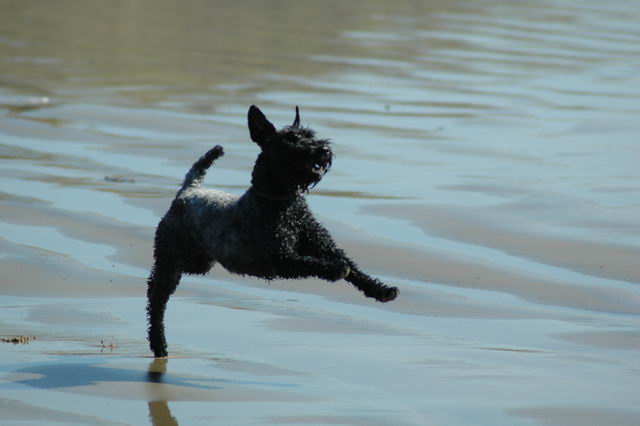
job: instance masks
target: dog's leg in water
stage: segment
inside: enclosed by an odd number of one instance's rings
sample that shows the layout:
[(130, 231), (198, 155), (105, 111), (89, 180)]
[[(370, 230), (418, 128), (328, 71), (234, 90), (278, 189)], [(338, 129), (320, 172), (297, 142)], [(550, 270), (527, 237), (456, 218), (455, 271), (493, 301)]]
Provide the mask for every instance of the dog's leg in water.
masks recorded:
[(173, 265), (169, 265), (156, 263), (151, 272), (148, 282), (148, 290), (147, 294), (148, 298), (147, 312), (149, 324), (148, 331), (148, 337), (151, 349), (156, 357), (163, 357), (167, 356), (167, 346), (164, 331), (164, 317), (167, 304), (169, 298), (174, 292), (181, 278), (182, 272)]

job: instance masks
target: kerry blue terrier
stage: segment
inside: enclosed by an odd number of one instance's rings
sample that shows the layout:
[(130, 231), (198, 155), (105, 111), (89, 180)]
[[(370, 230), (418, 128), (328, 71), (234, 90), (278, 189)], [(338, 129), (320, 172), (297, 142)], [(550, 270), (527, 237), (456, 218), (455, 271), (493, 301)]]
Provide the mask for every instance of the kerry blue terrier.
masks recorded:
[(203, 187), (204, 176), (213, 161), (223, 155), (223, 147), (215, 146), (194, 163), (166, 214), (161, 220), (156, 231), (154, 253), (155, 262), (148, 280), (148, 314), (150, 347), (156, 357), (167, 356), (163, 319), (169, 297), (175, 291), (182, 274), (206, 274), (217, 262), (230, 272), (267, 279), (316, 277), (330, 281), (345, 279), (366, 295), (383, 303), (397, 298), (398, 288), (388, 286), (364, 273), (334, 242), (328, 231), (316, 221), (302, 195), (318, 183), (331, 166), (333, 157), (328, 140), (316, 138), (313, 130), (301, 126), (297, 107), (294, 123), (278, 131), (256, 106), (251, 106), (248, 113), (248, 123), (251, 139), (262, 148), (252, 172), (252, 186), (240, 197)]

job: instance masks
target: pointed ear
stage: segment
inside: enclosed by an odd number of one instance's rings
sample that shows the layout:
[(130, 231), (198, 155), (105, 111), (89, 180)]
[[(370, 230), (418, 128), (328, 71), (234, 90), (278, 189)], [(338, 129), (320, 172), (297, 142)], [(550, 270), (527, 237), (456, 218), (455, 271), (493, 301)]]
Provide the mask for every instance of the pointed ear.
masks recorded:
[(253, 105), (249, 108), (248, 115), (248, 123), (251, 139), (258, 144), (261, 145), (269, 139), (276, 131), (276, 129), (273, 124), (269, 122), (265, 116), (257, 106)]
[(291, 127), (296, 128), (298, 128), (300, 124), (300, 122), (299, 109), (297, 105), (295, 109), (296, 115), (293, 124), (292, 123)]

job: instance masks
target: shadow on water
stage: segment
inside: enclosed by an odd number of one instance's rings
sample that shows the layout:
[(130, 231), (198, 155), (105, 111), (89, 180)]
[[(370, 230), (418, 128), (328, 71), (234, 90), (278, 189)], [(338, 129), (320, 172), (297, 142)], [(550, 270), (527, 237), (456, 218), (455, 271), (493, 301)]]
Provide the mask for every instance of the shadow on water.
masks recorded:
[[(147, 372), (136, 369), (116, 368), (102, 365), (100, 361), (81, 363), (57, 363), (35, 364), (13, 370), (10, 366), (2, 369), (21, 375), (28, 375), (30, 378), (19, 379), (9, 383), (13, 385), (21, 385), (44, 389), (66, 389), (75, 387), (95, 385), (99, 383), (153, 383), (178, 386), (206, 390), (223, 390), (223, 385), (236, 386), (257, 386), (269, 388), (284, 389), (296, 387), (296, 385), (286, 383), (201, 377), (167, 372), (167, 359), (154, 359), (149, 366)], [(33, 374), (38, 377), (31, 378)]]
[[(195, 379), (183, 377), (173, 374), (167, 374), (167, 359), (154, 359), (149, 365), (147, 373), (137, 370), (103, 367), (93, 363), (85, 364), (79, 363), (36, 365), (21, 369), (18, 373), (38, 374), (38, 378), (20, 380), (13, 383), (45, 389), (68, 388), (72, 387), (93, 385), (99, 382), (146, 382), (156, 384), (167, 384), (212, 390), (213, 389), (221, 389), (221, 387), (195, 384), (190, 382)], [(151, 424), (155, 426), (161, 426), (179, 425), (178, 421), (172, 416), (168, 402), (169, 396), (162, 392), (153, 399), (147, 402)], [(166, 396), (162, 400), (162, 395)]]
[[(237, 384), (242, 383), (234, 380), (228, 380), (192, 377), (166, 373), (166, 360), (155, 360), (151, 364), (147, 373), (143, 371), (134, 369), (116, 368), (100, 365), (100, 361), (85, 363), (57, 363), (37, 364), (15, 370), (16, 374), (36, 375), (37, 377), (13, 381), (12, 384), (28, 386), (46, 390), (67, 389), (77, 387), (95, 385), (99, 383), (158, 383), (208, 390), (221, 390), (222, 386), (194, 383), (195, 382), (216, 382)], [(255, 384), (250, 382), (241, 382), (244, 384)], [(158, 361), (165, 361), (164, 365)]]
[[(167, 359), (154, 359), (149, 365), (147, 372), (139, 370), (106, 367), (98, 365), (98, 362), (92, 363), (78, 363), (34, 365), (14, 371), (19, 374), (37, 375), (39, 377), (14, 381), (8, 386), (23, 385), (49, 390), (66, 389), (76, 387), (93, 385), (100, 383), (146, 382), (152, 384), (174, 385), (207, 390), (219, 390), (223, 387), (198, 384), (191, 383), (195, 380), (209, 380), (181, 376), (174, 374), (167, 374)], [(162, 388), (155, 395), (152, 400), (147, 401), (151, 424), (155, 426), (179, 425), (177, 421), (172, 415), (168, 404), (169, 396)]]
[[(95, 394), (104, 396), (113, 397), (113, 386), (116, 386), (117, 397), (121, 398), (128, 394), (147, 401), (150, 421), (154, 425), (178, 425), (177, 420), (172, 416), (169, 404), (172, 400), (184, 399), (183, 391), (191, 390), (189, 395), (196, 400), (207, 400), (214, 401), (225, 398), (226, 394), (233, 391), (239, 385), (241, 394), (255, 394), (255, 387), (277, 389), (290, 389), (298, 386), (293, 384), (262, 381), (251, 381), (197, 376), (168, 372), (168, 359), (153, 359), (146, 370), (105, 366), (102, 360), (97, 359), (86, 362), (58, 362), (23, 366), (14, 369), (11, 365), (2, 368), (16, 378), (0, 384), (0, 390), (19, 389), (25, 386), (46, 390), (77, 392), (92, 386), (100, 386)], [(189, 396), (186, 400), (192, 400)]]

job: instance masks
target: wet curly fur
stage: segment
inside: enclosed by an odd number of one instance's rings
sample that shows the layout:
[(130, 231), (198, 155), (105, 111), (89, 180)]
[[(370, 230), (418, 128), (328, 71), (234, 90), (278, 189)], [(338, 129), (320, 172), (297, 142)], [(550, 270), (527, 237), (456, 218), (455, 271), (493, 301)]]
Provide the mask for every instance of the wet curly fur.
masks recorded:
[(163, 319), (169, 297), (176, 289), (182, 274), (206, 274), (217, 262), (231, 273), (254, 276), (270, 280), (274, 279), (316, 277), (330, 281), (336, 281), (344, 278), (367, 296), (382, 302), (390, 301), (396, 298), (398, 291), (367, 275), (336, 245), (329, 233), (313, 216), (303, 195), (321, 179), (331, 166), (333, 157), (328, 140), (316, 138), (313, 130), (301, 126), (297, 107), (295, 123), (277, 131), (257, 107), (251, 106), (248, 113), (248, 123), (251, 137), (261, 148), (252, 173), (252, 186), (240, 197), (202, 186), (205, 173), (215, 160), (223, 155), (223, 147), (215, 146), (194, 163), (166, 214), (159, 223), (155, 237), (154, 262), (148, 282), (148, 328), (150, 347), (156, 357), (167, 356)]

